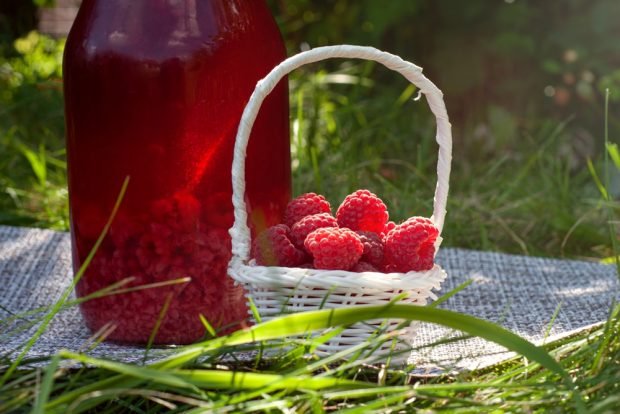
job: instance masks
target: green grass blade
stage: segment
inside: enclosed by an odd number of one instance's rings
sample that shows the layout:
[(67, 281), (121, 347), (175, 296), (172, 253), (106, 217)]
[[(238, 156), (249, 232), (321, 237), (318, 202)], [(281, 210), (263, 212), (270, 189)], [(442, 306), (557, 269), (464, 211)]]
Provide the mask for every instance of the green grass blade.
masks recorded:
[(38, 154), (27, 146), (21, 142), (17, 142), (16, 144), (19, 151), (27, 160), (40, 185), (45, 186), (47, 179), (47, 169), (45, 153), (45, 149), (41, 146)]
[(52, 389), (57, 368), (59, 364), (60, 359), (60, 355), (55, 355), (51, 360), (45, 370), (45, 375), (42, 382), (41, 387), (37, 396), (35, 405), (32, 411), (32, 414), (44, 414), (45, 412), (44, 407), (48, 400)]
[(618, 144), (612, 143), (607, 142), (606, 147), (610, 158), (613, 162), (615, 166), (619, 171), (620, 169), (620, 150), (618, 146)]
[(210, 337), (214, 337), (218, 336), (216, 331), (203, 314), (199, 314), (199, 316), (200, 320), (206, 331)]
[(318, 390), (328, 388), (335, 388), (368, 386), (365, 382), (320, 376), (322, 377), (304, 376), (289, 376), (274, 374), (243, 372), (226, 371), (220, 370), (172, 370), (177, 376), (198, 387), (209, 389), (228, 390), (253, 390), (267, 387), (271, 390), (282, 389), (287, 389), (291, 390), (302, 389)]
[(417, 88), (414, 84), (409, 84), (402, 92), (398, 98), (396, 102), (396, 106), (398, 107), (402, 107), (413, 95)]
[(603, 338), (599, 347), (592, 362), (591, 371), (598, 373), (602, 368), (602, 364), (604, 357), (610, 350), (608, 345), (611, 341), (614, 334), (612, 327), (612, 321), (617, 321), (620, 317), (620, 306), (613, 305), (611, 314), (605, 324), (603, 332)]
[(564, 301), (560, 301), (556, 307), (552, 316), (549, 323), (548, 323), (543, 339), (543, 344), (546, 343), (547, 338), (550, 334), (551, 330), (560, 311)]
[(591, 160), (589, 158), (587, 161), (587, 166), (590, 173), (596, 185), (604, 200), (608, 201), (609, 198), (608, 193), (606, 188), (599, 177), (597, 172)]
[(250, 296), (248, 299), (248, 304), (252, 313), (252, 315), (255, 321), (259, 324), (262, 322), (260, 313), (259, 312), (252, 298)]
[(146, 381), (184, 389), (188, 389), (196, 392), (200, 392), (194, 385), (171, 373), (161, 370), (129, 364), (95, 358), (72, 352), (63, 350), (59, 352), (60, 357), (72, 360), (125, 375), (130, 377), (137, 378)]
[(320, 345), (326, 343), (332, 338), (340, 334), (344, 331), (345, 327), (338, 327), (333, 329), (332, 329), (317, 337), (313, 338), (312, 343), (310, 347), (310, 352), (313, 353), (317, 350)]
[(473, 283), (473, 279), (469, 279), (453, 289), (446, 293), (430, 304), (428, 306), (432, 308), (436, 307), (440, 304), (446, 301), (463, 290), (465, 289)]
[(348, 414), (364, 414), (376, 412), (380, 413), (391, 412), (395, 409), (398, 413), (399, 408), (404, 407), (406, 402), (417, 395), (416, 391), (412, 387), (409, 390), (386, 397), (381, 395), (377, 395), (377, 398), (373, 401), (350, 408), (337, 411), (337, 413)]
[(173, 298), (173, 293), (169, 292), (161, 309), (155, 324), (150, 334), (148, 339), (143, 357), (143, 365), (147, 362), (148, 358), (148, 354), (151, 348), (156, 337), (162, 322), (166, 315), (168, 311), (171, 302)]

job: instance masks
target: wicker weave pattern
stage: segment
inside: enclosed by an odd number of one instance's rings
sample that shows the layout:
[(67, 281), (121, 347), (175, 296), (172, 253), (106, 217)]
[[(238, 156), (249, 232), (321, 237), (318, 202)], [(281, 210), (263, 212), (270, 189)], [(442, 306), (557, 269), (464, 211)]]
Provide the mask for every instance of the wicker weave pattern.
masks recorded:
[[(235, 222), (230, 230), (233, 254), (229, 266), (229, 274), (246, 289), (246, 293), (256, 306), (263, 321), (282, 313), (314, 310), (322, 308), (336, 308), (346, 306), (387, 304), (398, 294), (407, 293), (402, 303), (424, 305), (429, 298), (436, 298), (432, 290), (438, 288), (447, 275), (438, 265), (426, 272), (392, 273), (388, 274), (371, 272), (359, 273), (337, 270), (323, 270), (257, 266), (249, 257), (251, 239), (247, 221), (247, 213), (245, 201), (245, 157), (250, 133), (262, 102), (284, 76), (303, 65), (331, 58), (351, 58), (373, 60), (401, 74), (424, 94), (437, 122), (436, 140), (439, 145), (437, 173), (438, 179), (435, 193), (433, 215), (431, 219), (441, 232), (446, 211), (452, 148), (451, 128), (441, 91), (423, 75), (421, 68), (394, 55), (369, 47), (342, 45), (316, 48), (290, 57), (276, 67), (263, 79), (259, 81), (243, 113), (236, 138), (232, 168), (233, 201)], [(332, 352), (365, 341), (383, 321), (375, 321), (370, 323), (353, 325), (318, 349), (327, 352)], [(390, 328), (395, 327), (399, 321), (388, 321)], [(406, 338), (413, 333), (410, 329), (402, 333)], [(441, 242), (440, 236), (436, 244), (437, 248)]]

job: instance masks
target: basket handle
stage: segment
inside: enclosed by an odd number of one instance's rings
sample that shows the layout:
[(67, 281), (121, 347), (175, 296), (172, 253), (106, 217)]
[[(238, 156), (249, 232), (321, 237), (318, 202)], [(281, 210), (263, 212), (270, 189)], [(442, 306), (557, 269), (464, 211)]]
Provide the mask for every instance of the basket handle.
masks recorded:
[(303, 65), (331, 58), (343, 58), (362, 59), (375, 61), (394, 71), (399, 72), (425, 95), (430, 108), (436, 118), (437, 123), (436, 140), (439, 145), (437, 172), (438, 179), (434, 199), (434, 210), (431, 219), (441, 232), (445, 217), (451, 165), (452, 147), (451, 125), (449, 121), (442, 93), (435, 85), (422, 74), (422, 68), (402, 59), (398, 56), (370, 47), (350, 45), (340, 45), (314, 48), (288, 58), (274, 68), (268, 75), (258, 82), (243, 112), (236, 137), (232, 167), (232, 175), (234, 218), (234, 223), (230, 231), (232, 242), (232, 260), (248, 261), (250, 249), (250, 233), (247, 223), (247, 213), (245, 199), (245, 163), (247, 146), (251, 131), (259, 110), (264, 100), (284, 76)]

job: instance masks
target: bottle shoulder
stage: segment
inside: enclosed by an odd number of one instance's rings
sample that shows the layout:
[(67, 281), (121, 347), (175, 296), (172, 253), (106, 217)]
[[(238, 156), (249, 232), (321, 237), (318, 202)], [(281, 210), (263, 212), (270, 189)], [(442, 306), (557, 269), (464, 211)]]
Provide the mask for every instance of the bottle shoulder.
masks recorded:
[(118, 55), (138, 60), (161, 62), (171, 59), (187, 59), (198, 56), (206, 57), (215, 55), (222, 48), (237, 49), (239, 53), (260, 50), (264, 53), (278, 53), (284, 57), (284, 44), (274, 20), (263, 1), (231, 0), (183, 0), (176, 2), (152, 0), (90, 0), (80, 11), (67, 41), (65, 59), (80, 58), (86, 59), (104, 56)]

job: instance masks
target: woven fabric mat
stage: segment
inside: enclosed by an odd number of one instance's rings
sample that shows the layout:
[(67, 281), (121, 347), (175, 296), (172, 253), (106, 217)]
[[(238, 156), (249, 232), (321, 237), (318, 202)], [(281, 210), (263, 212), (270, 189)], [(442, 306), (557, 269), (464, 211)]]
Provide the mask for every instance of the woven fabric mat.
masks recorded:
[[(559, 339), (606, 320), (613, 300), (620, 300), (620, 289), (615, 267), (589, 262), (539, 258), (457, 249), (443, 248), (436, 259), (448, 273), (448, 279), (441, 291), (446, 292), (471, 278), (475, 281), (470, 286), (441, 305), (443, 308), (465, 313), (500, 324), (534, 343)], [(0, 226), (0, 319), (53, 304), (71, 282), (71, 255), (69, 234), (55, 231)], [(435, 374), (441, 372), (481, 368), (513, 356), (503, 348), (477, 338), (462, 339), (454, 341), (445, 339), (460, 337), (459, 333), (432, 324), (421, 324), (413, 344), (414, 350), (408, 360), (418, 366), (417, 373)], [(62, 349), (83, 351), (90, 355), (130, 362), (143, 361), (144, 348), (103, 343), (90, 350), (90, 332), (85, 328), (79, 309), (72, 307), (58, 314), (45, 332), (27, 354), (28, 358), (47, 357)], [(0, 356), (15, 357), (36, 330), (36, 325), (17, 334), (7, 332), (6, 325), (0, 325)], [(171, 351), (164, 349), (154, 349), (149, 352), (149, 359), (160, 357)], [(559, 305), (559, 310), (551, 326), (550, 322)], [(441, 345), (427, 346), (440, 341)]]

